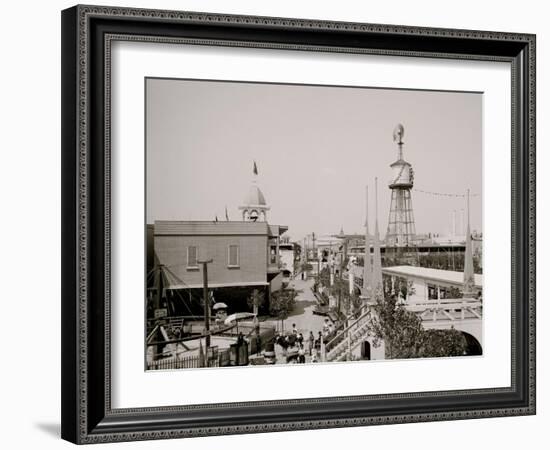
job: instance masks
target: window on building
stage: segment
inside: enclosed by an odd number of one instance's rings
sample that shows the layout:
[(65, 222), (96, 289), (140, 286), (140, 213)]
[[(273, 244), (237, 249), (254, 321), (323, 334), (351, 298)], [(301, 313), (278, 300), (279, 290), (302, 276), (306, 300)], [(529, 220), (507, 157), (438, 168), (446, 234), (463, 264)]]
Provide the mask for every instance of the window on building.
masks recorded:
[(431, 300), (437, 299), (437, 287), (434, 285), (427, 284), (428, 292), (428, 299)]
[(228, 267), (239, 267), (239, 246), (237, 245), (229, 245), (228, 250)]
[(270, 247), (270, 264), (275, 265), (273, 264), (277, 264), (277, 256), (276, 247)]
[(198, 268), (198, 254), (197, 247), (195, 246), (188, 246), (187, 249), (187, 267), (190, 268)]

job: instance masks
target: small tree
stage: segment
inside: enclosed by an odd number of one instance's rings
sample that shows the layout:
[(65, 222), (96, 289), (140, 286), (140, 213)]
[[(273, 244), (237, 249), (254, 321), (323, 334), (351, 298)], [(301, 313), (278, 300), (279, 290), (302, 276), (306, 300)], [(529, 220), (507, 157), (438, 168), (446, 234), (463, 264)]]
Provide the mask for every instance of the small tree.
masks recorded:
[(348, 311), (356, 317), (359, 317), (360, 310), (363, 305), (363, 301), (358, 293), (354, 289), (354, 291), (351, 295), (347, 294), (344, 298), (345, 298), (345, 306)]
[(330, 287), (330, 271), (328, 267), (323, 267), (320, 271), (315, 277), (313, 287), (313, 291), (322, 295), (327, 295), (327, 291)]
[(342, 313), (342, 308), (346, 308), (347, 303), (348, 301), (346, 296), (350, 297), (349, 296), (349, 289), (348, 282), (339, 278), (335, 278), (333, 284), (329, 289), (329, 295), (337, 299), (337, 304), (336, 311), (340, 317)]
[(463, 334), (453, 328), (446, 330), (436, 330), (432, 329), (424, 331), (423, 341), (419, 353), (419, 357), (438, 357), (461, 356), (466, 354), (467, 342)]
[(462, 297), (462, 294), (459, 288), (451, 286), (452, 287), (448, 288), (447, 294), (447, 298), (454, 299), (458, 299)]
[(297, 293), (294, 289), (285, 289), (272, 293), (271, 299), (269, 307), (270, 315), (277, 318), (282, 321), (286, 319), (294, 309), (296, 301), (295, 300)]
[(254, 313), (254, 314), (258, 314), (258, 311), (261, 306), (263, 306), (265, 299), (264, 293), (258, 290), (259, 289), (254, 289), (249, 297), (248, 296), (247, 303), (248, 307), (252, 309)]
[(330, 271), (328, 267), (323, 267), (325, 268), (322, 268), (317, 278), (317, 281), (319, 285), (325, 288), (331, 287), (330, 286)]
[(384, 298), (379, 298), (374, 307), (375, 313), (372, 317), (371, 322), (371, 328), (374, 338), (374, 345), (377, 346), (384, 340), (387, 359), (398, 359), (415, 357), (418, 353), (422, 340), (422, 334), (423, 330), (421, 321), (416, 314), (406, 310), (403, 305), (399, 304), (395, 295), (391, 295)]
[(415, 291), (413, 282), (403, 277), (394, 277), (392, 285), (392, 277), (383, 277), (384, 291), (384, 296), (390, 296), (394, 294), (399, 296), (405, 300), (411, 295), (414, 295)]
[(297, 242), (294, 242), (293, 245), (293, 258), (295, 262), (299, 262), (302, 256), (302, 249), (301, 245)]
[(379, 346), (382, 341), (386, 344), (385, 352), (388, 359), (397, 359), (427, 357), (458, 356), (465, 354), (466, 346), (466, 340), (462, 334), (453, 328), (449, 330), (424, 330), (421, 319), (414, 312), (408, 311), (404, 305), (399, 303), (396, 296), (393, 295), (378, 299), (374, 307), (374, 313), (371, 318), (370, 323), (371, 332), (373, 336), (375, 346)]

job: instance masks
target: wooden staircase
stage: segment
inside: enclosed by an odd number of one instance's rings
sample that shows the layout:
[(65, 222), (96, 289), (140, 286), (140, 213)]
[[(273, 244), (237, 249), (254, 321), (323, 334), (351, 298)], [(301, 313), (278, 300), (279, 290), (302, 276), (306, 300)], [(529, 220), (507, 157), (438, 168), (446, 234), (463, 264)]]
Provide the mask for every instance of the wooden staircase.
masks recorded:
[(362, 307), (357, 318), (348, 318), (349, 325), (345, 327), (332, 339), (325, 345), (326, 355), (325, 357), (327, 362), (335, 362), (347, 360), (350, 353), (353, 350), (361, 343), (368, 334), (371, 315), (370, 310), (366, 307)]

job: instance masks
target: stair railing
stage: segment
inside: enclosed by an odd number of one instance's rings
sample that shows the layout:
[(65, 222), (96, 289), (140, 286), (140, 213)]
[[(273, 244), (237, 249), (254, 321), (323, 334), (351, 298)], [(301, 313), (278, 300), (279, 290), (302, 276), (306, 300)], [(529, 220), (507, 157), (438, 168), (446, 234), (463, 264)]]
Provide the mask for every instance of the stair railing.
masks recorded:
[(348, 333), (353, 333), (354, 329), (355, 329), (362, 325), (367, 318), (370, 317), (370, 311), (364, 304), (360, 310), (360, 316), (351, 323), (346, 326), (340, 331), (330, 340), (325, 344), (325, 350), (327, 355), (341, 343), (345, 341), (348, 337)]

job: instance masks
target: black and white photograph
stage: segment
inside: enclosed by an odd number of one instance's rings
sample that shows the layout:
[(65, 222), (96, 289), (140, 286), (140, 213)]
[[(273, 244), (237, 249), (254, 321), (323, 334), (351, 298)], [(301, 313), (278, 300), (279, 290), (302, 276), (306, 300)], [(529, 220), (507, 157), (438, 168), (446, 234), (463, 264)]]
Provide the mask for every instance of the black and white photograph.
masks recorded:
[(483, 92), (376, 88), (372, 86), (336, 86), (191, 79), (145, 78), (145, 159), (146, 171), (145, 216), (146, 262), (144, 359), (146, 371), (242, 366), (343, 363), (409, 359), (483, 357)]
[(539, 300), (550, 265), (544, 254), (550, 250), (550, 204), (543, 192), (550, 192), (548, 118), (550, 61), (550, 30), (546, 3), (464, 0), (454, 5), (435, 0), (381, 2), (268, 0), (114, 0), (80, 4), (67, 0), (7, 2), (3, 10), (2, 130), (3, 334), (5, 349), (0, 388), (2, 423), (0, 449), (62, 450), (90, 444), (97, 448), (221, 450), (339, 450), (343, 445), (390, 450), (510, 450), (543, 448), (550, 421), (550, 390), (540, 380), (549, 367), (549, 301)]

